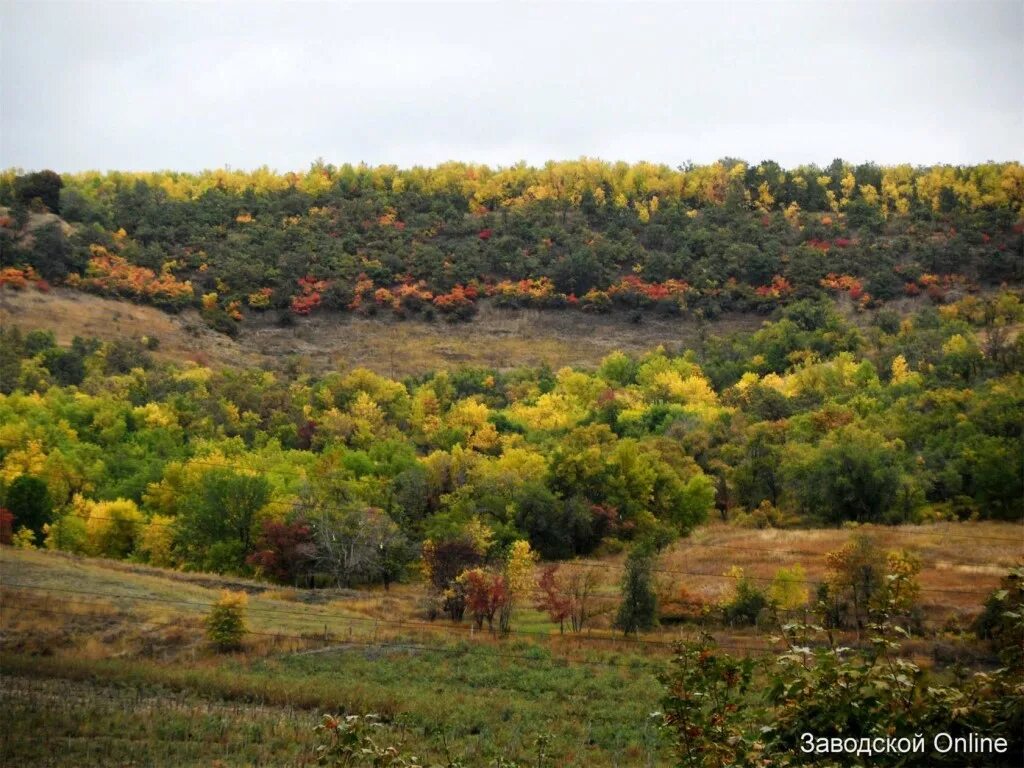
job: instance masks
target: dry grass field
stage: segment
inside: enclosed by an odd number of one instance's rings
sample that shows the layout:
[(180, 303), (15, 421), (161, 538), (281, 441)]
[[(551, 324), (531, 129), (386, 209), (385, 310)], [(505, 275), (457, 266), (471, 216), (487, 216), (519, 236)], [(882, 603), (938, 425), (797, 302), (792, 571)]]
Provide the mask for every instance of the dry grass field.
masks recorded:
[[(191, 360), (213, 366), (254, 366), (274, 370), (289, 364), (313, 373), (364, 366), (386, 376), (399, 378), (454, 366), (485, 366), (503, 369), (520, 365), (578, 366), (591, 367), (612, 350), (643, 352), (660, 345), (675, 350), (695, 345), (699, 328), (693, 320), (648, 317), (638, 324), (629, 323), (622, 315), (598, 316), (569, 311), (508, 310), (483, 302), (478, 316), (470, 323), (397, 319), (387, 314), (369, 318), (340, 313), (321, 313), (281, 327), (272, 314), (249, 317), (234, 340), (207, 327), (194, 309), (173, 315), (152, 307), (59, 288), (46, 293), (0, 289), (0, 324), (54, 331), (59, 344), (68, 344), (74, 336), (93, 336), (105, 340), (157, 337), (160, 344), (156, 356), (173, 361)], [(709, 324), (708, 332), (717, 334), (756, 329), (763, 319), (749, 315), (731, 315)]]
[[(422, 614), (425, 587), (419, 580), (393, 586), (390, 590), (297, 590), (234, 577), (180, 572), (122, 562), (85, 558), (58, 552), (5, 549), (0, 549), (0, 571), (6, 623), (21, 606), (74, 605), (92, 611), (128, 612), (145, 622), (199, 618), (224, 589), (249, 592), (250, 627), (254, 633), (282, 634), (359, 638), (414, 634), (433, 639), (469, 634), (467, 625), (453, 626), (443, 621), (427, 622)], [(1024, 561), (1024, 536), (1019, 524), (987, 522), (894, 527), (862, 526), (855, 532), (868, 536), (881, 550), (906, 549), (921, 558), (921, 604), (928, 616), (940, 624), (952, 617), (964, 623), (979, 611), (985, 597), (1011, 567)], [(810, 591), (825, 577), (825, 554), (852, 539), (848, 529), (784, 530), (746, 530), (711, 524), (700, 528), (689, 538), (678, 542), (658, 559), (656, 570), (663, 595), (670, 599), (682, 590), (709, 605), (728, 597), (733, 581), (726, 573), (735, 565), (764, 586), (781, 567), (803, 566)], [(582, 561), (598, 572), (599, 599), (616, 604), (623, 555)], [(518, 613), (517, 635), (549, 640), (559, 629), (531, 606), (523, 605)], [(591, 631), (614, 645), (620, 637), (610, 630), (610, 614), (597, 616)], [(669, 641), (688, 629), (670, 625), (650, 633), (649, 639)]]
[[(1024, 561), (1024, 527), (1014, 523), (985, 522), (981, 523), (941, 523), (932, 525), (891, 527), (866, 525), (857, 527), (854, 532), (867, 536), (883, 550), (906, 549), (921, 558), (922, 569), (919, 579), (924, 607), (937, 610), (949, 610), (971, 613), (978, 609), (976, 593), (989, 593), (1009, 568)], [(825, 574), (825, 554), (842, 546), (851, 537), (852, 529), (767, 530), (744, 530), (721, 525), (697, 529), (691, 538), (679, 542), (662, 558), (662, 567), (669, 570), (721, 573), (733, 564), (760, 578), (769, 579), (778, 568), (801, 564), (809, 580), (820, 580)], [(727, 588), (721, 580), (693, 577), (693, 588), (713, 599)]]

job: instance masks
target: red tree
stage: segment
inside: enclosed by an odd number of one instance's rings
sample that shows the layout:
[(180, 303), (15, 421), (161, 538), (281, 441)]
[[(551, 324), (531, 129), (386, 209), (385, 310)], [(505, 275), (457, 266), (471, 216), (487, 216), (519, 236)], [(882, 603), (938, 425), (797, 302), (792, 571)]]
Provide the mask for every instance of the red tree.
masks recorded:
[(483, 622), (487, 620), (488, 628), (493, 630), (493, 621), (496, 614), (509, 601), (509, 592), (503, 575), (498, 573), (478, 568), (465, 571), (460, 577), (465, 589), (465, 606), (472, 616), (477, 628), (482, 628)]
[(538, 610), (543, 610), (547, 612), (551, 621), (559, 623), (560, 633), (564, 633), (564, 621), (570, 616), (571, 608), (571, 600), (566, 596), (562, 594), (562, 588), (557, 579), (558, 565), (550, 565), (544, 569), (538, 582), (538, 586), (541, 592), (537, 606)]
[(296, 583), (301, 575), (307, 574), (316, 554), (316, 547), (312, 539), (312, 530), (303, 520), (288, 524), (265, 519), (256, 547), (256, 551), (246, 559), (247, 564), (260, 569), (265, 573), (283, 583)]

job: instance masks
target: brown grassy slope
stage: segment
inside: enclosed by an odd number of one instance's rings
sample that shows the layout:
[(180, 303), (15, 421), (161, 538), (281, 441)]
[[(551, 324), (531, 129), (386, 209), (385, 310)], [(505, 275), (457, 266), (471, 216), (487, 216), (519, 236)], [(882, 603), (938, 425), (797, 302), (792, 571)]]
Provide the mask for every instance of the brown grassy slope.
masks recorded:
[(0, 292), (0, 323), (6, 328), (17, 324), (23, 331), (46, 330), (53, 331), (59, 344), (68, 344), (75, 336), (96, 337), (106, 341), (139, 339), (143, 336), (155, 337), (161, 342), (156, 357), (178, 361), (206, 358), (215, 365), (260, 365), (260, 359), (229, 338), (208, 328), (193, 309), (176, 316), (155, 308), (60, 288), (44, 293), (31, 288), (21, 291), (3, 288)]
[[(467, 638), (468, 624), (453, 626), (444, 620), (426, 623), (424, 613), (425, 585), (416, 581), (384, 589), (303, 591), (266, 587), (248, 580), (193, 574), (51, 552), (28, 552), (0, 547), (0, 652), (37, 652), (42, 648), (65, 648), (103, 655), (114, 650), (125, 653), (191, 651), (202, 639), (201, 617), (224, 588), (249, 590), (251, 648), (279, 649), (280, 642), (303, 645), (298, 636), (318, 640), (328, 632), (332, 642), (405, 637), (432, 642)], [(734, 582), (722, 576), (735, 564), (765, 589), (778, 568), (801, 564), (809, 582), (819, 583), (826, 574), (825, 554), (851, 540), (851, 530), (745, 530), (713, 525), (699, 528), (690, 539), (678, 542), (657, 560), (657, 579), (667, 621), (646, 637), (661, 643), (696, 631), (696, 626), (673, 624), (680, 599), (711, 605), (729, 597)], [(985, 522), (887, 528), (864, 526), (859, 530), (872, 538), (882, 551), (905, 547), (922, 560), (920, 605), (927, 635), (923, 647), (942, 639), (932, 634), (948, 626), (966, 627), (1010, 567), (1024, 561), (1024, 538), (1019, 524)], [(609, 626), (618, 600), (623, 554), (591, 560), (599, 580), (591, 607), (599, 611), (589, 623), (588, 639), (616, 649), (621, 636)], [(552, 638), (559, 630), (543, 612), (534, 609), (534, 598), (525, 598), (513, 619), (516, 640)], [(766, 644), (765, 630), (708, 626), (722, 642)], [(808, 597), (813, 600), (814, 584), (808, 584)], [(590, 641), (581, 648), (595, 649)]]
[[(662, 558), (660, 567), (670, 570), (721, 575), (733, 565), (742, 567), (746, 573), (764, 579), (760, 584), (764, 587), (779, 568), (802, 564), (808, 580), (820, 580), (826, 573), (825, 554), (843, 546), (856, 533), (866, 535), (882, 550), (906, 549), (919, 557), (923, 566), (919, 579), (922, 590), (921, 603), (931, 613), (971, 614), (979, 611), (985, 595), (997, 586), (1000, 578), (1013, 566), (1024, 562), (1024, 527), (1017, 523), (979, 522), (890, 527), (865, 525), (855, 530), (837, 529), (793, 530), (745, 530), (717, 524), (700, 528), (688, 539), (679, 541)], [(727, 579), (696, 576), (676, 576), (675, 580), (690, 591), (712, 598), (727, 591), (730, 583)]]
[[(459, 366), (485, 366), (503, 369), (523, 365), (594, 367), (609, 351), (643, 352), (660, 345), (675, 350), (697, 344), (697, 324), (690, 319), (645, 317), (640, 324), (631, 324), (623, 313), (599, 317), (574, 311), (504, 310), (484, 302), (477, 317), (470, 323), (451, 324), (444, 321), (398, 320), (387, 314), (372, 318), (325, 312), (297, 320), (290, 328), (277, 325), (272, 315), (248, 317), (235, 340), (210, 330), (193, 309), (175, 316), (147, 306), (57, 288), (47, 293), (0, 289), (0, 324), (17, 324), (24, 330), (42, 329), (54, 331), (60, 343), (68, 343), (76, 335), (112, 340), (154, 336), (161, 342), (156, 356), (174, 361), (193, 360), (214, 366), (250, 366), (277, 368), (296, 358), (307, 371), (318, 372), (364, 366), (388, 376), (399, 377)], [(734, 331), (756, 329), (765, 318), (755, 315), (731, 315), (709, 324), (709, 333), (721, 335)]]

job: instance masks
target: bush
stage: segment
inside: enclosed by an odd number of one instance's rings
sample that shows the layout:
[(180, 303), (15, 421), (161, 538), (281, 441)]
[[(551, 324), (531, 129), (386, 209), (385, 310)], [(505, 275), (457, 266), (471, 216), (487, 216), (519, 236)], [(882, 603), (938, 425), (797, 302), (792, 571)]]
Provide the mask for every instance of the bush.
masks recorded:
[(998, 648), (1016, 646), (1024, 647), (1024, 639), (1021, 635), (1019, 625), (1019, 615), (1024, 608), (1024, 567), (1017, 567), (1001, 580), (999, 588), (993, 591), (986, 600), (983, 612), (975, 620), (973, 628), (978, 638), (989, 641)]
[(756, 586), (750, 578), (743, 573), (742, 569), (735, 568), (728, 574), (736, 578), (735, 592), (732, 598), (722, 605), (723, 617), (726, 623), (734, 626), (751, 625), (757, 624), (762, 614), (771, 604), (765, 591)]
[(415, 768), (418, 758), (404, 759), (395, 746), (380, 744), (381, 736), (387, 734), (387, 729), (375, 714), (339, 716), (325, 714), (315, 730), (319, 741), (316, 751), (318, 765), (342, 767), (357, 766), (389, 766), (395, 768)]
[(213, 606), (205, 621), (207, 629), (207, 637), (219, 652), (227, 652), (239, 649), (246, 631), (245, 618), (245, 613), (247, 602), (247, 595), (243, 592), (235, 593), (225, 592)]
[[(1024, 613), (1010, 610), (1007, 624), (1018, 640), (1001, 651), (1002, 668), (966, 677), (949, 686), (899, 652), (904, 631), (890, 619), (900, 609), (898, 597), (911, 578), (898, 572), (892, 574), (889, 598), (878, 610), (869, 643), (856, 650), (834, 647), (821, 627), (791, 625), (785, 628), (790, 651), (759, 665), (752, 658), (736, 659), (716, 648), (709, 637), (679, 646), (670, 671), (665, 676), (664, 721), (672, 740), (678, 766), (685, 768), (719, 768), (723, 766), (871, 765), (876, 766), (1018, 766), (1024, 743), (1024, 702), (1019, 685), (1024, 671), (1020, 642)], [(865, 759), (850, 754), (840, 762), (803, 748), (810, 733), (816, 746), (821, 740), (848, 739), (885, 742), (887, 738), (908, 737), (914, 734), (928, 734), (923, 751), (878, 750)], [(984, 758), (968, 763), (954, 750), (942, 754), (932, 749), (932, 736), (941, 733), (960, 739), (970, 734), (1007, 741), (1006, 752), (987, 751)]]
[(9, 545), (13, 544), (13, 529), (14, 515), (8, 510), (0, 507), (0, 544)]
[(87, 548), (88, 536), (86, 520), (75, 514), (69, 514), (59, 518), (53, 523), (45, 527), (45, 545), (47, 549), (66, 551), (77, 554), (84, 554)]
[(44, 170), (17, 177), (14, 184), (16, 199), (24, 205), (28, 205), (35, 200), (39, 200), (51, 212), (60, 214), (60, 194), (63, 183), (61, 176), (52, 170)]
[(35, 549), (36, 535), (32, 530), (26, 527), (22, 527), (12, 536), (12, 543), (15, 548), (30, 550)]

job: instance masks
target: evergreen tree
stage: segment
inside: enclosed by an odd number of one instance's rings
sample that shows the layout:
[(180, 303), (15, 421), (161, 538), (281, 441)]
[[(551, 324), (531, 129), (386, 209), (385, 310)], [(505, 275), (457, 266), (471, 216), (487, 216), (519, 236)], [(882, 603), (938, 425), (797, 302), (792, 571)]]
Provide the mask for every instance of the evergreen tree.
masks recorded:
[(643, 546), (637, 546), (630, 552), (625, 565), (625, 570), (622, 581), (622, 599), (615, 622), (616, 626), (623, 630), (624, 634), (636, 633), (653, 628), (657, 622), (657, 600), (653, 583), (653, 557), (648, 548)]

